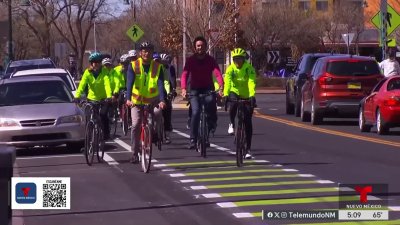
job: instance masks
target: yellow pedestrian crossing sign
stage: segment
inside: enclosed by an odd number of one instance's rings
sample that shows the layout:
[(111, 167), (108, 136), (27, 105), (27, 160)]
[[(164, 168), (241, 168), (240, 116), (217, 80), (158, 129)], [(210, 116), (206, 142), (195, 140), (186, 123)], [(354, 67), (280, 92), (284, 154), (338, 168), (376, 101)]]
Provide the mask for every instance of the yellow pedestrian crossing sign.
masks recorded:
[[(396, 39), (393, 37), (388, 37), (386, 43), (387, 41), (387, 47), (396, 47)], [(379, 40), (379, 46), (382, 47), (382, 41), (380, 37)]]
[[(395, 11), (393, 7), (388, 4), (387, 7), (387, 13), (386, 17), (387, 21), (387, 35), (391, 35), (400, 24), (400, 15)], [(381, 12), (379, 11), (373, 18), (372, 16), (371, 22), (379, 29), (381, 29)]]
[(126, 33), (131, 40), (135, 42), (136, 42), (144, 35), (144, 31), (136, 24), (133, 25), (133, 26), (128, 29)]

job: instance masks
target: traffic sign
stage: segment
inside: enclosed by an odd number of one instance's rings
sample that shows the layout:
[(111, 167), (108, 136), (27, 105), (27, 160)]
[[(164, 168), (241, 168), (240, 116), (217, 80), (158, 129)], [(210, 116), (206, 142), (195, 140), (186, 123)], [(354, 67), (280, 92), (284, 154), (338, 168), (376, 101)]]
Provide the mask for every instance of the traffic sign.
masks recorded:
[(126, 33), (130, 39), (134, 42), (136, 42), (144, 35), (144, 31), (136, 24), (133, 25), (133, 26), (128, 29)]
[[(387, 35), (391, 35), (400, 24), (400, 15), (395, 11), (393, 7), (388, 4), (387, 7), (387, 13), (386, 17), (387, 23)], [(373, 18), (372, 16), (371, 22), (379, 29), (381, 29), (381, 11), (379, 11)]]
[(280, 62), (280, 56), (279, 51), (268, 51), (267, 54), (267, 60), (269, 64), (275, 64)]
[[(393, 37), (387, 37), (387, 41), (386, 41), (387, 43), (387, 47), (396, 47), (396, 39)], [(380, 37), (379, 41), (380, 40), (379, 46), (382, 47), (382, 40)]]
[(344, 33), (346, 34), (342, 34), (342, 37), (347, 46), (350, 46), (350, 44), (352, 41), (355, 35), (354, 33)]

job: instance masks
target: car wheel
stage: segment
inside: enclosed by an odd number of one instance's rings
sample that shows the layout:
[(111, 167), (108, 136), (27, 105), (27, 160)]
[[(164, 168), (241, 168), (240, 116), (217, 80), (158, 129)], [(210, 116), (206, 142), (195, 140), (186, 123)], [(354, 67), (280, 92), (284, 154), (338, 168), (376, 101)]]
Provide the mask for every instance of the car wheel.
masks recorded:
[(67, 150), (71, 152), (81, 152), (81, 150), (84, 146), (84, 142), (74, 142), (70, 143), (67, 143)]
[(301, 99), (300, 104), (300, 113), (301, 121), (305, 122), (309, 122), (310, 120), (310, 116), (308, 112), (305, 112), (304, 105), (304, 101), (305, 100)]
[(296, 117), (300, 117), (301, 111), (301, 100), (299, 96), (299, 94), (297, 94), (295, 98), (295, 100), (294, 113)]
[(370, 132), (372, 126), (371, 125), (367, 125), (366, 123), (364, 114), (363, 109), (364, 108), (360, 107), (359, 112), (359, 128), (361, 132)]
[(291, 104), (289, 100), (288, 91), (286, 91), (286, 114), (293, 114), (294, 112), (294, 108), (293, 104)]
[(322, 123), (323, 119), (323, 118), (320, 112), (319, 113), (315, 107), (315, 103), (313, 99), (312, 101), (311, 108), (311, 124), (314, 125), (318, 125)]
[(377, 129), (377, 133), (380, 135), (384, 135), (387, 134), (388, 130), (389, 130), (381, 114), (379, 109), (377, 109), (376, 124)]

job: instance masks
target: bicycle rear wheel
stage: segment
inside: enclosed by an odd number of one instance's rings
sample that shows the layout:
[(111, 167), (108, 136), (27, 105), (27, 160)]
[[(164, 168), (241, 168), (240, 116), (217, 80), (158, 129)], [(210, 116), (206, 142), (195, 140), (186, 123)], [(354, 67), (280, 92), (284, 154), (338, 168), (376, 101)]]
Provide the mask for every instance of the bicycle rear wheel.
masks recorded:
[(244, 166), (243, 165), (243, 161), (245, 148), (244, 145), (245, 147), (244, 141), (245, 143), (245, 134), (243, 121), (238, 121), (238, 123), (237, 128), (235, 133), (236, 135), (236, 162), (238, 167)]
[(90, 166), (92, 165), (94, 157), (94, 152), (96, 151), (95, 142), (96, 142), (94, 125), (93, 121), (88, 121), (86, 126), (85, 137), (85, 142), (84, 153), (87, 164)]
[(143, 132), (142, 135), (143, 135), (141, 149), (141, 162), (142, 168), (144, 173), (148, 173), (150, 169), (151, 164), (152, 152), (152, 143), (151, 130), (149, 126), (147, 126), (141, 131)]
[(124, 111), (122, 121), (122, 128), (124, 136), (127, 136), (129, 128), (129, 107), (127, 105), (123, 105), (123, 109)]
[(201, 114), (200, 130), (201, 132), (199, 139), (200, 137), (200, 148), (201, 156), (205, 158), (206, 158), (206, 147), (207, 129), (207, 122), (205, 113), (204, 110)]
[(97, 151), (97, 158), (98, 162), (102, 162), (104, 157), (104, 152), (105, 144), (103, 131), (101, 127), (99, 125), (97, 128), (98, 132), (97, 139), (98, 146)]

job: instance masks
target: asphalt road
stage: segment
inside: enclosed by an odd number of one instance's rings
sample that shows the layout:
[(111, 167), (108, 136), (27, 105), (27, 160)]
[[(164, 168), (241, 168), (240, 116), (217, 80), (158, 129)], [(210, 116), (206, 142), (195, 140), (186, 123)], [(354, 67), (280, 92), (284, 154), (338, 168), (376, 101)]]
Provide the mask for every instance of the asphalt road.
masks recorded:
[[(227, 135), (228, 116), (226, 112), (220, 111), (217, 133), (211, 139), (212, 146), (208, 150), (208, 157), (204, 160), (196, 151), (187, 149), (189, 131), (186, 128), (186, 110), (180, 109), (174, 111), (173, 121), (174, 131), (171, 145), (163, 145), (163, 151), (153, 150), (155, 160), (150, 174), (141, 173), (139, 165), (130, 164), (128, 160), (131, 154), (128, 137), (120, 136), (107, 144), (106, 162), (96, 163), (91, 167), (86, 164), (83, 154), (66, 152), (64, 147), (48, 149), (31, 149), (18, 151), (15, 172), (15, 176), (30, 177), (71, 177), (71, 210), (14, 210), (13, 224), (40, 225), (81, 225), (175, 224), (189, 225), (200, 224), (308, 224), (313, 222), (320, 224), (342, 224), (335, 220), (262, 220), (260, 211), (287, 210), (338, 210), (338, 184), (369, 184), (383, 183), (389, 185), (389, 193), (373, 197), (388, 200), (390, 221), (376, 222), (365, 222), (361, 224), (400, 224), (400, 181), (398, 177), (400, 153), (398, 138), (400, 130), (396, 129), (388, 136), (378, 136), (375, 132), (367, 133), (360, 133), (357, 126), (357, 119), (330, 119), (320, 126), (312, 126), (293, 116), (285, 115), (284, 94), (265, 94), (258, 97), (259, 108), (253, 120), (254, 125), (253, 148), (254, 159), (246, 161), (244, 168), (237, 168), (235, 164), (233, 137)], [(344, 224), (360, 224), (356, 222)]]

